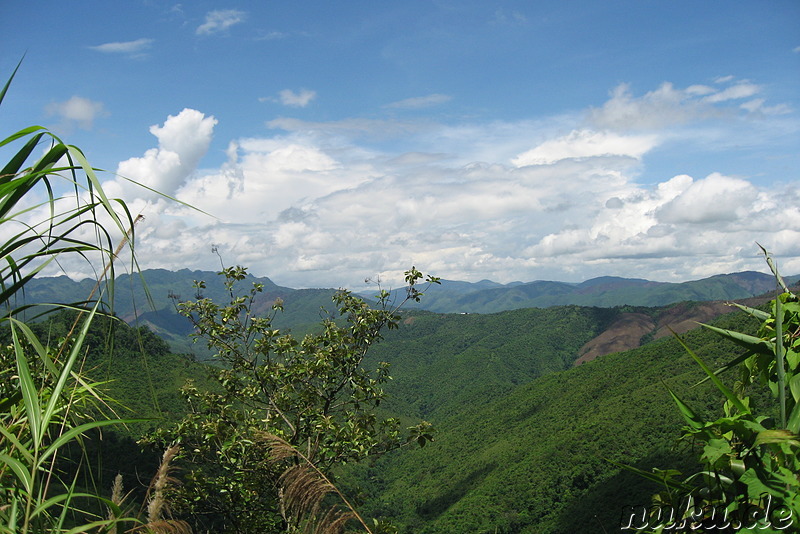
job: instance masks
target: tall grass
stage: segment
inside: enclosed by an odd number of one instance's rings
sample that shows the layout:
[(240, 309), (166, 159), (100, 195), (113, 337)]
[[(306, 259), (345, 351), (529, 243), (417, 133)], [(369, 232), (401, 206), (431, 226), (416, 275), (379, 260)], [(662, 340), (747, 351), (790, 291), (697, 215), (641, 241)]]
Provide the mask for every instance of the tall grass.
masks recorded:
[[(104, 530), (122, 516), (118, 506), (110, 500), (78, 491), (78, 475), (66, 476), (55, 467), (60, 451), (70, 444), (80, 443), (84, 433), (120, 423), (119, 419), (98, 416), (105, 402), (96, 385), (82, 375), (83, 343), (103, 298), (57, 305), (85, 310), (66, 339), (41, 341), (20, 318), (24, 309), (31, 317), (41, 313), (18, 303), (28, 283), (44, 269), (72, 257), (103, 264), (100, 277), (110, 274), (101, 288), (112, 292), (116, 240), (132, 246), (134, 220), (124, 202), (106, 197), (96, 174), (79, 148), (69, 145), (41, 126), (30, 126), (0, 140), (0, 148), (12, 154), (0, 171), (0, 321), (10, 332), (11, 343), (0, 348), (0, 533), (57, 532), (84, 532), (90, 529)], [(113, 512), (110, 519), (89, 511), (106, 507)], [(0, 92), (1, 105), (19, 65)], [(66, 188), (68, 195), (59, 198), (55, 192)]]

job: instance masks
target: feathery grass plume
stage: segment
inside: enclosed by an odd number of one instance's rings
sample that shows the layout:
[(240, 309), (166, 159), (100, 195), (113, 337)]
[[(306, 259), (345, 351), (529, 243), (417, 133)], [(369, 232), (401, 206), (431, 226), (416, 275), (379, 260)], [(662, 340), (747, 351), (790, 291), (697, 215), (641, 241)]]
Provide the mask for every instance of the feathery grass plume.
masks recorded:
[(146, 518), (148, 522), (135, 530), (144, 530), (158, 534), (163, 533), (190, 534), (192, 530), (185, 521), (163, 517), (170, 514), (165, 492), (170, 484), (175, 484), (179, 481), (169, 475), (173, 469), (171, 463), (180, 451), (180, 446), (172, 445), (163, 453), (161, 464), (148, 489), (147, 514)]
[[(121, 508), (123, 502), (125, 498), (123, 494), (123, 479), (122, 475), (118, 473), (115, 477), (112, 484), (111, 501), (117, 508)], [(115, 521), (117, 519), (117, 515), (113, 509), (107, 506), (107, 517), (110, 522), (109, 534), (117, 534), (117, 525)]]
[[(259, 432), (258, 437), (268, 444), (270, 452), (270, 461), (275, 464), (293, 458), (301, 462), (288, 466), (279, 477), (281, 509), (285, 521), (305, 534), (340, 534), (350, 520), (357, 520), (368, 534), (372, 532), (363, 519), (340, 491), (309, 458), (293, 446), (277, 435), (266, 432)], [(347, 509), (341, 509), (337, 504), (323, 510), (323, 501), (328, 494), (337, 494)]]

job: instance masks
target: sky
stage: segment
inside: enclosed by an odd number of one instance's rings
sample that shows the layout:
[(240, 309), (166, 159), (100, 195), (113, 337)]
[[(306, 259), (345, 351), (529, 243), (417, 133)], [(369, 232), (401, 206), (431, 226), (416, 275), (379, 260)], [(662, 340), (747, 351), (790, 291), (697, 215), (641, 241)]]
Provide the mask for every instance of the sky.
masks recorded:
[[(366, 279), (397, 287), (410, 266), (446, 279), (502, 282), (544, 280), (578, 281), (610, 275), (676, 282), (743, 270), (768, 272), (756, 242), (771, 250), (785, 274), (800, 273), (800, 2), (607, 0), (477, 1), (250, 1), (173, 3), (153, 0), (57, 2), (5, 0), (0, 6), (0, 73), (5, 81), (22, 58), (22, 65), (0, 110), (3, 137), (31, 124), (40, 124), (83, 150), (100, 173), (107, 194), (124, 199), (144, 219), (137, 227), (136, 253), (141, 268), (217, 269), (220, 258), (288, 287), (364, 287)], [(77, 278), (88, 273), (85, 265), (66, 263), (63, 272)]]

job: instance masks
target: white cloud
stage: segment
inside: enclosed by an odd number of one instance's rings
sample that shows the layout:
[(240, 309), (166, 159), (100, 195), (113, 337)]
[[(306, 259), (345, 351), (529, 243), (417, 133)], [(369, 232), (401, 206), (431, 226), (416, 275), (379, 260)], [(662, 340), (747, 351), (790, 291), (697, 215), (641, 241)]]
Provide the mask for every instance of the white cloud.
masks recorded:
[(144, 51), (150, 48), (155, 40), (147, 38), (141, 38), (133, 41), (117, 42), (111, 42), (89, 47), (91, 49), (99, 52), (113, 54), (123, 54), (138, 57), (142, 55)]
[(310, 102), (316, 98), (317, 94), (315, 91), (304, 89), (300, 89), (297, 93), (289, 89), (280, 90), (279, 96), (280, 102), (284, 105), (292, 107), (306, 107)]
[(445, 103), (451, 100), (452, 96), (441, 94), (432, 94), (430, 95), (410, 98), (395, 102), (386, 105), (387, 108), (410, 109), (419, 109), (431, 107)]
[(690, 95), (701, 95), (701, 96), (710, 94), (716, 92), (715, 88), (705, 85), (693, 85), (686, 88), (685, 92)]
[(528, 151), (521, 154), (512, 160), (513, 164), (519, 167), (529, 165), (541, 165), (550, 164), (566, 158), (581, 158), (603, 156), (624, 156), (639, 159), (647, 152), (657, 145), (658, 141), (655, 135), (624, 136), (608, 132), (596, 132), (588, 130), (575, 130), (566, 136), (547, 141)]
[(56, 116), (60, 118), (62, 122), (56, 129), (68, 129), (73, 125), (77, 125), (81, 128), (87, 130), (92, 129), (95, 119), (108, 115), (103, 103), (77, 96), (74, 96), (66, 101), (52, 103), (47, 106), (46, 111), (49, 116)]
[(785, 104), (780, 104), (773, 106), (765, 106), (765, 99), (759, 98), (745, 102), (740, 105), (741, 108), (746, 110), (751, 113), (762, 113), (766, 115), (785, 115), (791, 113), (792, 109), (791, 107)]
[[(117, 169), (117, 174), (164, 194), (174, 195), (177, 189), (196, 168), (200, 160), (209, 147), (217, 120), (213, 117), (207, 117), (197, 110), (185, 109), (175, 116), (169, 116), (162, 126), (151, 126), (150, 131), (158, 140), (158, 147), (147, 150), (143, 156), (131, 158), (120, 163)], [(157, 195), (121, 179), (109, 185), (111, 193), (126, 198), (157, 199)]]
[(751, 216), (754, 210), (754, 204), (757, 199), (757, 189), (745, 180), (728, 177), (715, 173), (702, 180), (694, 181), (676, 196), (659, 207), (657, 214), (659, 221), (667, 223), (707, 223), (719, 224), (739, 220), (743, 217)]
[(728, 88), (705, 97), (704, 101), (712, 103), (723, 102), (729, 100), (733, 100), (752, 97), (753, 96), (760, 92), (761, 88), (757, 85), (745, 82), (741, 82)]
[(670, 83), (663, 83), (657, 90), (649, 92), (640, 97), (634, 97), (628, 84), (621, 84), (612, 91), (610, 99), (600, 108), (591, 109), (590, 120), (598, 127), (618, 130), (649, 129), (658, 129), (703, 118), (717, 113), (714, 109), (698, 100), (694, 96), (701, 94), (709, 94), (709, 90), (714, 91), (712, 88), (695, 85), (686, 90), (678, 90)]
[(246, 13), (242, 11), (233, 9), (226, 10), (214, 10), (207, 13), (205, 19), (204, 23), (197, 27), (196, 32), (197, 35), (210, 35), (224, 31), (236, 24), (243, 22), (246, 17)]

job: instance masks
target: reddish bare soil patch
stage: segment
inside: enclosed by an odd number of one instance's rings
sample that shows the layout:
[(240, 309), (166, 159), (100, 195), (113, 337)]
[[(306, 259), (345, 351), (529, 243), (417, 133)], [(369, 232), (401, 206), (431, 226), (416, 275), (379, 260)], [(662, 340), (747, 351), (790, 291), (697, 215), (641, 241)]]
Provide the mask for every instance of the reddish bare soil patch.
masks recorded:
[(706, 323), (718, 316), (738, 310), (738, 308), (732, 307), (721, 301), (711, 301), (713, 302), (691, 303), (682, 303), (664, 310), (659, 316), (657, 320), (658, 326), (653, 337), (656, 339), (666, 336), (672, 335), (670, 329), (679, 334), (684, 333), (698, 327), (700, 323)]
[(628, 350), (640, 346), (641, 338), (652, 331), (656, 326), (650, 317), (644, 314), (636, 313), (623, 313), (608, 329), (584, 345), (579, 352), (579, 358), (575, 361), (576, 366), (606, 354)]
[[(672, 335), (672, 331), (681, 334), (698, 327), (700, 323), (706, 323), (721, 315), (738, 311), (738, 309), (722, 301), (680, 303), (663, 309), (654, 320), (645, 314), (633, 313), (624, 313), (606, 330), (583, 346), (574, 365), (578, 365), (604, 355), (640, 347), (643, 336), (652, 333), (654, 339)], [(756, 307), (767, 301), (769, 297), (761, 296), (736, 301), (747, 306)]]

